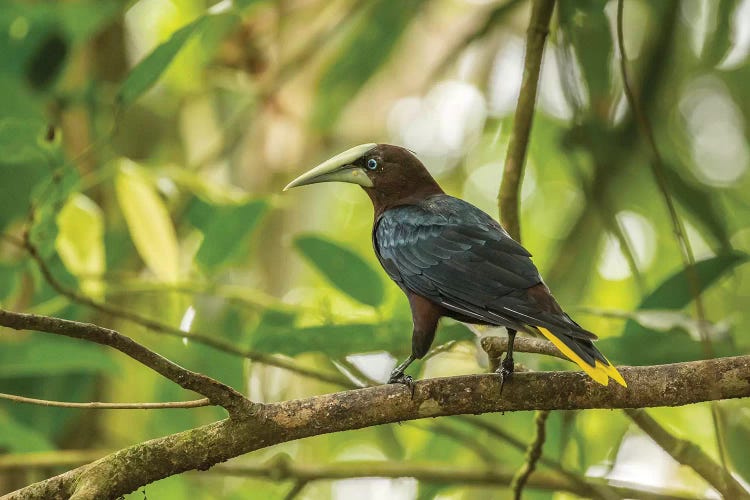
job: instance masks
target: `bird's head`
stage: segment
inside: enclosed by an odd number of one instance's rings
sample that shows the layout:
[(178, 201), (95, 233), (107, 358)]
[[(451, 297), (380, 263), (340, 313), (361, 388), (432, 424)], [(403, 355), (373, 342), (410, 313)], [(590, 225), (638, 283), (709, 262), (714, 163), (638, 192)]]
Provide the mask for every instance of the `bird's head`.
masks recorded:
[(377, 209), (382, 209), (420, 197), (443, 192), (424, 166), (416, 156), (407, 149), (395, 145), (370, 143), (356, 146), (333, 157), (298, 177), (285, 187), (284, 191), (294, 187), (323, 182), (344, 182), (360, 185), (369, 195)]

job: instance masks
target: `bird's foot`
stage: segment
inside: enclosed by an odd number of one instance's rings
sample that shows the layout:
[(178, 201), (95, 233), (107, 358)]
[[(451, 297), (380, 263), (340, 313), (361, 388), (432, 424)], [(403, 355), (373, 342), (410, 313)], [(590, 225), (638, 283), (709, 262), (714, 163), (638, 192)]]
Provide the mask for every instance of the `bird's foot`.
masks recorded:
[(404, 374), (402, 371), (395, 370), (391, 375), (388, 381), (389, 384), (401, 384), (406, 386), (410, 391), (413, 399), (415, 388), (415, 382), (413, 378), (409, 375)]
[(502, 394), (503, 389), (506, 382), (510, 382), (512, 378), (514, 371), (514, 362), (512, 357), (506, 355), (501, 364), (495, 372), (500, 375), (501, 380), (500, 393)]

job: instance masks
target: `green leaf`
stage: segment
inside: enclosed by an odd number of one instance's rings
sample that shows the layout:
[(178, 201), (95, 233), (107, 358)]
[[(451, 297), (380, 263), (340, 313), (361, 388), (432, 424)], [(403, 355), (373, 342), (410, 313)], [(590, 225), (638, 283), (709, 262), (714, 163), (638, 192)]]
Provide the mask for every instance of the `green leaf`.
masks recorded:
[(340, 52), (333, 58), (325, 69), (318, 85), (318, 96), (312, 114), (313, 123), (323, 131), (330, 130), (347, 104), (386, 61), (407, 26), (417, 11), (423, 0), (404, 0), (397, 2), (386, 0), (376, 0), (369, 3), (358, 18), (342, 45)]
[(747, 443), (750, 442), (750, 404), (745, 400), (740, 400), (736, 401), (722, 401), (720, 407), (720, 413), (724, 422), (725, 433), (724, 440), (728, 456), (737, 473), (739, 473), (746, 482), (750, 480), (750, 456), (747, 452)]
[[(705, 358), (705, 350), (701, 341), (692, 339), (683, 329), (674, 329), (668, 332), (663, 332), (646, 330), (632, 335), (607, 338), (596, 342), (597, 348), (606, 355), (609, 359), (617, 364), (636, 365), (648, 365), (699, 360)], [(718, 357), (742, 354), (728, 339), (713, 340), (711, 345), (714, 355)]]
[(359, 302), (376, 307), (382, 304), (384, 297), (384, 289), (380, 275), (362, 258), (350, 250), (337, 243), (319, 236), (308, 235), (296, 238), (294, 244), (297, 250), (313, 265), (337, 288)]
[[(662, 332), (644, 327), (632, 318), (625, 323), (623, 334), (619, 337), (603, 339), (597, 343), (597, 347), (615, 362), (640, 365), (695, 360), (705, 358), (705, 352), (701, 342), (692, 338), (683, 328), (674, 328), (667, 332)], [(641, 302), (638, 310), (679, 310), (688, 305), (694, 298), (684, 269), (669, 277)], [(699, 290), (703, 292), (726, 273), (748, 260), (748, 254), (736, 252), (710, 258), (696, 263), (695, 267), (700, 285)], [(717, 356), (736, 355), (737, 350), (728, 339), (719, 339), (712, 342), (712, 349)]]
[(0, 301), (1, 301), (10, 296), (15, 289), (18, 281), (18, 268), (0, 262)]
[(131, 104), (156, 83), (179, 52), (197, 31), (207, 23), (211, 16), (201, 16), (174, 32), (168, 40), (158, 46), (134, 67), (130, 72), (123, 83), (116, 97), (118, 104), (122, 106), (127, 106)]
[(707, 38), (700, 60), (701, 64), (708, 68), (713, 69), (716, 65), (720, 63), (732, 47), (734, 42), (731, 23), (734, 16), (737, 16), (737, 10), (740, 3), (736, 0), (716, 0), (713, 2), (716, 15), (716, 24), (714, 28)]
[(356, 353), (363, 353), (382, 350), (391, 351), (405, 351), (410, 345), (408, 341), (411, 329), (408, 324), (402, 324), (401, 335), (394, 335), (395, 330), (387, 325), (359, 324), (348, 324), (344, 325), (328, 325), (300, 328), (290, 328), (284, 332), (277, 331), (272, 335), (267, 334), (257, 335), (257, 339), (252, 348), (260, 351), (272, 353), (277, 353), (293, 356), (307, 352), (323, 352), (332, 357), (341, 357)]
[[(278, 353), (294, 356), (306, 352), (323, 352), (333, 358), (339, 358), (351, 354), (379, 351), (386, 351), (396, 354), (405, 354), (411, 351), (411, 339), (412, 326), (410, 322), (387, 322), (383, 324), (348, 324), (326, 325), (298, 328), (290, 327), (285, 329), (279, 328), (270, 333), (267, 328), (259, 328), (253, 348), (262, 352)], [(476, 337), (465, 327), (459, 325), (454, 328), (445, 327), (439, 330), (442, 338), (454, 340), (470, 340)]]
[(89, 198), (79, 193), (74, 193), (57, 216), (58, 233), (56, 241), (56, 248), (59, 256), (68, 270), (79, 279), (83, 291), (89, 295), (99, 297), (103, 294), (103, 286), (99, 280), (105, 271), (104, 223), (101, 209)]
[[(613, 49), (609, 22), (604, 9), (606, 3), (599, 0), (577, 0), (571, 1), (559, 2), (559, 16), (561, 28), (567, 42), (571, 44), (577, 60), (581, 66), (582, 75), (589, 92), (589, 98), (593, 108), (609, 96), (611, 84), (610, 72)], [(576, 81), (572, 80), (565, 83), (575, 87)], [(567, 72), (566, 77), (573, 76), (572, 72)]]
[(20, 453), (25, 452), (36, 452), (54, 449), (54, 445), (40, 433), (31, 426), (27, 425), (15, 420), (6, 412), (0, 410), (0, 452)]
[(247, 193), (241, 189), (233, 185), (214, 182), (197, 172), (175, 167), (167, 167), (158, 171), (158, 172), (168, 177), (179, 186), (191, 192), (207, 203), (214, 205), (233, 205), (247, 203), (249, 197)]
[(0, 378), (15, 378), (39, 375), (45, 377), (52, 377), (70, 373), (83, 374), (106, 373), (116, 373), (116, 367), (112, 362), (106, 349), (102, 346), (55, 336), (43, 335), (33, 335), (16, 342), (11, 341), (0, 343)]
[[(663, 282), (641, 302), (638, 309), (659, 309), (663, 310), (680, 309), (688, 305), (693, 299), (693, 291), (688, 279), (688, 275), (685, 269), (672, 275)], [(746, 262), (750, 256), (740, 252), (734, 252), (697, 262), (694, 269), (697, 275), (698, 283), (698, 291), (702, 293), (727, 272)], [(626, 324), (622, 335), (626, 336), (648, 331), (633, 320), (629, 320)]]
[(246, 255), (250, 237), (269, 208), (268, 202), (264, 200), (254, 200), (241, 205), (233, 206), (218, 206), (210, 205), (200, 200), (194, 200), (188, 213), (188, 218), (195, 227), (203, 232), (204, 238), (196, 257), (197, 262), (205, 269), (210, 270), (228, 262), (239, 254)]
[(167, 208), (146, 175), (141, 172), (136, 164), (126, 159), (121, 159), (119, 172), (115, 181), (116, 195), (134, 244), (140, 256), (152, 272), (162, 281), (172, 283), (179, 279), (179, 250), (176, 233)]
[(30, 232), (30, 238), (43, 258), (50, 259), (55, 253), (55, 245), (58, 232), (57, 217), (71, 194), (78, 188), (80, 177), (77, 170), (71, 167), (56, 171), (49, 177), (42, 179), (34, 189), (31, 197), (34, 204), (34, 223)]
[(39, 119), (34, 119), (10, 117), (2, 117), (0, 121), (0, 149), (3, 153), (1, 160), (2, 164), (26, 165), (32, 163), (47, 163), (47, 154), (41, 145), (47, 128), (45, 123)]

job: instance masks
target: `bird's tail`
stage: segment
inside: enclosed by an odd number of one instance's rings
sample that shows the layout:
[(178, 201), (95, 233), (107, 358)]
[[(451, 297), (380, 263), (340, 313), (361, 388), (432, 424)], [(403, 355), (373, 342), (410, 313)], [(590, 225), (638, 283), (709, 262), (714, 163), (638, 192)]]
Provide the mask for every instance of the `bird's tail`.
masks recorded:
[(607, 387), (610, 378), (614, 380), (623, 387), (627, 387), (626, 382), (618, 371), (594, 345), (592, 341), (588, 339), (577, 337), (573, 337), (565, 334), (557, 335), (546, 328), (537, 326), (537, 328), (545, 337), (555, 345), (560, 352), (574, 362), (586, 373), (597, 382)]

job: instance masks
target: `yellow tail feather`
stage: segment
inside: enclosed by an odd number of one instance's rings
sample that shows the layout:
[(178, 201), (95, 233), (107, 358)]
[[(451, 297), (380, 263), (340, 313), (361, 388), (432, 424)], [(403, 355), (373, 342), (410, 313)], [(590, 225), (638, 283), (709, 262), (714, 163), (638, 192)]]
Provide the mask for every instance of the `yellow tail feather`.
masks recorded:
[(548, 330), (542, 327), (537, 327), (540, 332), (560, 350), (560, 352), (574, 362), (586, 373), (597, 382), (607, 387), (610, 377), (624, 387), (628, 387), (626, 383), (615, 367), (610, 364), (605, 365), (597, 360), (593, 367), (587, 363), (571, 349), (558, 338)]
[(606, 372), (608, 376), (614, 380), (623, 387), (627, 387), (627, 384), (622, 376), (614, 366), (607, 360), (607, 366), (597, 360), (596, 364), (598, 368), (600, 367)]

